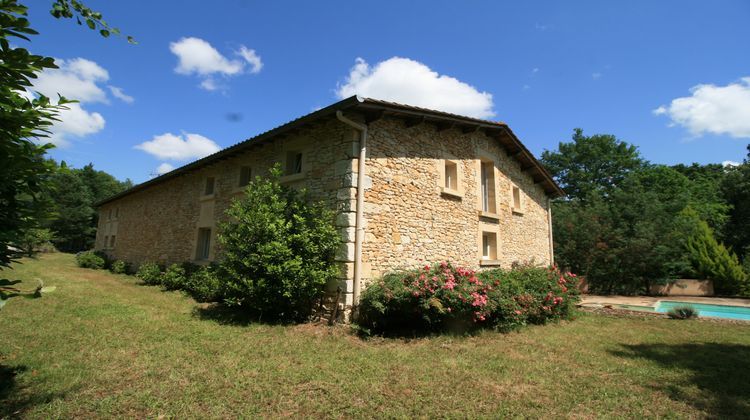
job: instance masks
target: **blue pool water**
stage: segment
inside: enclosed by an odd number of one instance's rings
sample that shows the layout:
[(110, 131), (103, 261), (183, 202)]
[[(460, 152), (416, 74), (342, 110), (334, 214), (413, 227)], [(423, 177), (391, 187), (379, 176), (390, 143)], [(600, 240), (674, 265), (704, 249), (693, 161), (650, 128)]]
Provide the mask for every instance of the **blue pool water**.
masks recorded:
[(746, 307), (742, 307), (723, 305), (703, 304), (699, 303), (672, 301), (659, 301), (655, 309), (656, 312), (665, 313), (676, 307), (685, 306), (690, 306), (697, 310), (700, 317), (711, 317), (731, 319), (746, 320), (750, 321), (750, 308)]

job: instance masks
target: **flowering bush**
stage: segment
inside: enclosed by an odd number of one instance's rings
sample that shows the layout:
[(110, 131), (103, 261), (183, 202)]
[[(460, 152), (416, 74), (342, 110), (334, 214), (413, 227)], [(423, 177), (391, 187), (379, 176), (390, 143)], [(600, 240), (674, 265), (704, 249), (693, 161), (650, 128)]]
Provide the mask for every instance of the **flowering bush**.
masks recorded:
[(577, 299), (577, 289), (573, 287), (575, 274), (560, 272), (555, 266), (549, 269), (527, 266), (517, 267), (511, 270), (490, 270), (481, 272), (454, 266), (448, 261), (430, 266), (426, 265), (420, 269), (388, 274), (372, 284), (363, 292), (360, 303), (358, 322), (360, 327), (373, 333), (402, 333), (418, 331), (424, 332), (449, 330), (464, 331), (482, 327), (490, 327), (502, 330), (509, 330), (528, 323), (543, 323), (551, 319), (568, 318)]

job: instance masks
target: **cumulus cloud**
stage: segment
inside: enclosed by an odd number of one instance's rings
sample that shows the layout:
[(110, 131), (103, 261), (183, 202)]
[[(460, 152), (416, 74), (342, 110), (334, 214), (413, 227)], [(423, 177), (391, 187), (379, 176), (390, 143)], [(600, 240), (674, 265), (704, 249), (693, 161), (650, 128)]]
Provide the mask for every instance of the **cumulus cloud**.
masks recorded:
[(156, 174), (158, 175), (162, 175), (175, 169), (176, 168), (172, 165), (168, 163), (164, 162), (159, 165), (156, 169)]
[(750, 77), (744, 77), (737, 82), (722, 86), (718, 86), (711, 84), (700, 84), (690, 89), (691, 96), (676, 98), (668, 105), (663, 105), (651, 111), (656, 115), (664, 115), (669, 117), (672, 125), (679, 125), (685, 127), (692, 135), (699, 136), (707, 133), (721, 135), (728, 135), (734, 138), (750, 138)]
[(54, 60), (59, 68), (43, 70), (33, 82), (33, 90), (51, 98), (57, 98), (58, 94), (70, 99), (78, 100), (83, 103), (90, 102), (107, 102), (106, 92), (97, 85), (110, 79), (107, 71), (95, 62), (82, 58), (75, 58), (70, 60), (58, 59)]
[[(101, 131), (105, 126), (105, 120), (101, 113), (87, 111), (83, 105), (94, 103), (109, 103), (109, 99), (103, 86), (110, 78), (108, 71), (95, 62), (81, 57), (69, 59), (54, 59), (59, 68), (55, 69), (46, 69), (38, 74), (37, 78), (32, 80), (33, 84), (26, 93), (27, 97), (32, 98), (36, 92), (48, 97), (55, 103), (59, 94), (69, 99), (80, 101), (76, 103), (66, 104), (67, 109), (59, 111), (59, 121), (50, 128), (51, 136), (40, 141), (50, 142), (59, 146), (69, 146), (71, 137), (84, 137)], [(134, 100), (131, 96), (125, 95), (121, 88), (111, 86), (107, 86), (114, 97), (129, 103)]]
[(160, 159), (178, 161), (184, 161), (192, 159), (201, 158), (219, 151), (220, 147), (212, 140), (198, 134), (188, 133), (183, 133), (180, 135), (175, 135), (171, 133), (165, 133), (165, 134), (154, 136), (153, 139), (142, 143), (135, 146), (136, 149), (142, 150)]
[(125, 94), (123, 89), (118, 87), (112, 86), (108, 86), (108, 87), (113, 96), (114, 96), (122, 101), (126, 103), (131, 104), (133, 103), (135, 99), (132, 96)]
[(485, 92), (481, 92), (472, 86), (455, 78), (437, 73), (424, 64), (407, 58), (393, 57), (372, 67), (362, 58), (357, 59), (344, 84), (337, 87), (336, 95), (342, 99), (353, 95), (357, 95), (396, 102), (479, 118), (488, 118), (494, 116), (492, 94)]
[(239, 50), (233, 52), (238, 58), (229, 58), (223, 55), (207, 41), (194, 37), (184, 37), (177, 41), (170, 43), (170, 51), (178, 57), (178, 63), (174, 70), (177, 74), (202, 76), (203, 80), (199, 86), (207, 90), (215, 90), (220, 87), (212, 77), (219, 75), (225, 77), (235, 76), (246, 72), (254, 74), (259, 73), (263, 66), (261, 57), (253, 50), (241, 45)]

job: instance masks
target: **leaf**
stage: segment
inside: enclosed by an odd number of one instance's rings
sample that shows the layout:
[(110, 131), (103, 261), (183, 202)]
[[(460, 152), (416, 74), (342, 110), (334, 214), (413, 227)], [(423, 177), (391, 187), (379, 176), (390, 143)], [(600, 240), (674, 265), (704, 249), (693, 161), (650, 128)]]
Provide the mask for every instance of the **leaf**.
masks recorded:
[(100, 30), (100, 34), (104, 37), (106, 38), (109, 37), (110, 33), (111, 32), (105, 29), (101, 29), (103, 30)]
[(86, 22), (88, 27), (93, 30), (96, 26), (94, 21), (92, 19), (88, 18), (87, 17)]

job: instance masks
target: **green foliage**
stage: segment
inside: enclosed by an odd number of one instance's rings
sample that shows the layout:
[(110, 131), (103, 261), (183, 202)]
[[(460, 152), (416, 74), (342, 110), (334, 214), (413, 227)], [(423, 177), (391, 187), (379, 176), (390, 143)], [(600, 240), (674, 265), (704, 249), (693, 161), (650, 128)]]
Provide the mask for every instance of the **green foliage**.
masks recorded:
[(748, 287), (748, 277), (740, 264), (736, 255), (716, 240), (712, 230), (705, 221), (701, 220), (693, 210), (689, 208), (683, 212), (682, 217), (692, 221), (693, 229), (686, 241), (686, 245), (691, 261), (700, 277), (713, 280), (714, 289), (717, 294), (735, 295), (744, 292)]
[(128, 274), (129, 272), (129, 266), (127, 262), (120, 260), (115, 260), (110, 266), (110, 270), (112, 273), (119, 274)]
[(698, 316), (698, 311), (694, 307), (687, 305), (683, 306), (678, 306), (671, 309), (667, 312), (667, 317), (674, 319), (679, 319), (683, 320), (697, 318)]
[(221, 280), (220, 267), (216, 264), (209, 264), (211, 265), (202, 266), (193, 272), (188, 278), (184, 286), (184, 290), (198, 302), (215, 302), (223, 300), (223, 286)]
[(99, 253), (95, 251), (83, 251), (76, 254), (76, 261), (79, 267), (85, 268), (98, 269), (104, 269), (107, 264), (106, 258)]
[[(55, 0), (52, 5), (51, 14), (56, 18), (66, 18), (70, 19), (75, 18), (78, 25), (83, 25), (84, 22), (89, 29), (98, 31), (100, 35), (106, 38), (112, 35), (120, 35), (120, 30), (111, 26), (104, 20), (101, 13), (94, 11), (78, 0)], [(127, 41), (132, 44), (138, 44), (132, 36), (127, 36)]]
[(726, 168), (726, 175), (722, 183), (722, 192), (727, 202), (731, 208), (726, 226), (722, 229), (724, 242), (739, 255), (743, 256), (743, 261), (745, 261), (744, 255), (750, 256), (750, 221), (750, 186), (750, 145), (747, 146), (748, 153), (747, 157), (742, 164), (736, 167)]
[(575, 129), (570, 143), (559, 142), (558, 151), (544, 151), (540, 160), (550, 172), (554, 176), (570, 198), (586, 200), (593, 195), (606, 196), (619, 185), (628, 173), (643, 166), (644, 162), (636, 147), (618, 139), (611, 135), (602, 135), (584, 136), (582, 129)]
[(289, 321), (300, 321), (306, 319), (311, 312), (315, 301), (321, 297), (326, 284), (337, 280), (338, 268), (334, 261), (341, 239), (333, 224), (333, 213), (320, 204), (309, 204), (305, 194), (279, 184), (280, 172), (278, 164), (264, 180), (258, 177), (249, 185), (243, 198), (233, 202), (227, 211), (230, 221), (222, 224), (219, 238), (223, 251), (222, 267), (226, 273), (227, 303), (242, 306), (265, 317)]
[(490, 270), (478, 272), (462, 268), (458, 268), (447, 262), (425, 266), (421, 269), (390, 273), (370, 284), (361, 295), (357, 322), (361, 331), (378, 334), (409, 334), (446, 331), (461, 332), (479, 328), (494, 328), (504, 332), (529, 323), (541, 324), (553, 319), (570, 318), (578, 295), (574, 275), (561, 272), (555, 268), (548, 269), (529, 266), (516, 267), (512, 270)]
[(157, 285), (161, 284), (162, 274), (162, 268), (156, 263), (150, 262), (146, 262), (140, 265), (136, 273), (136, 277), (142, 280), (144, 284), (151, 285)]
[(188, 273), (185, 267), (181, 264), (171, 264), (162, 275), (160, 284), (167, 290), (177, 290), (184, 289), (187, 282)]
[(32, 228), (25, 231), (22, 236), (18, 244), (25, 254), (29, 257), (33, 256), (35, 252), (46, 249), (55, 249), (51, 245), (54, 236), (49, 229)]

